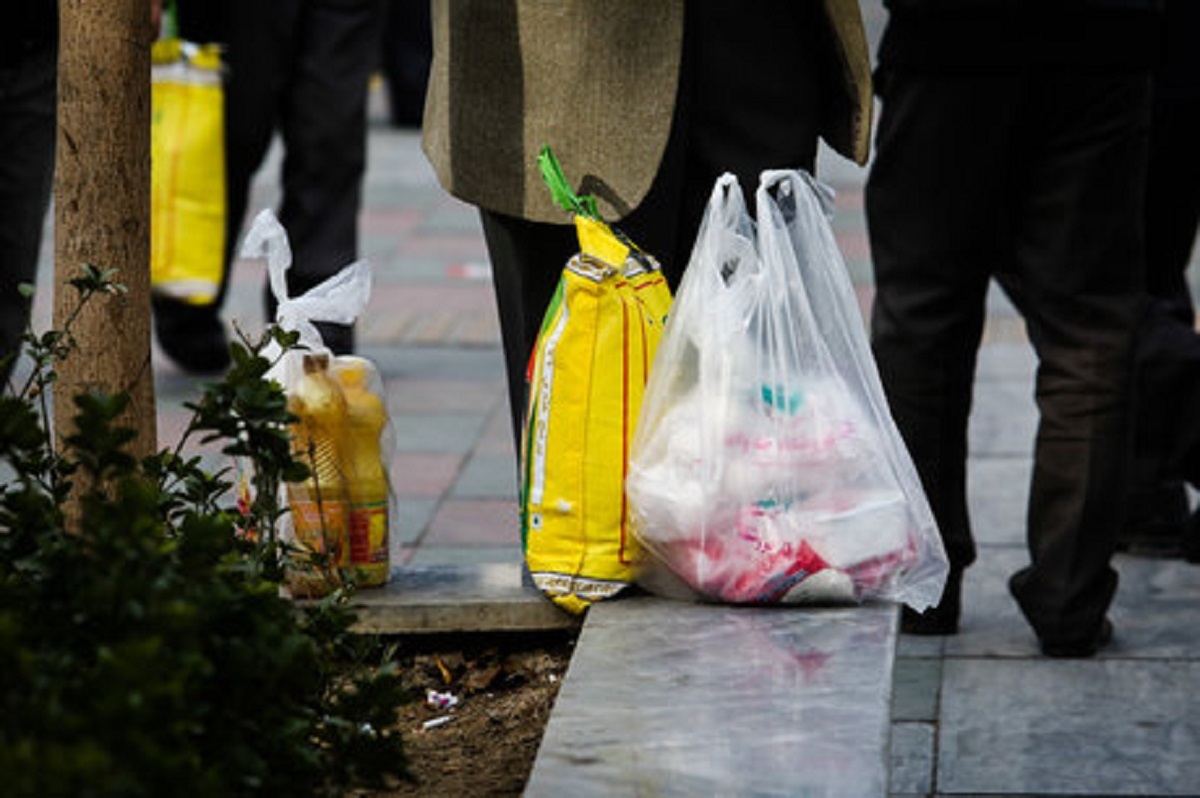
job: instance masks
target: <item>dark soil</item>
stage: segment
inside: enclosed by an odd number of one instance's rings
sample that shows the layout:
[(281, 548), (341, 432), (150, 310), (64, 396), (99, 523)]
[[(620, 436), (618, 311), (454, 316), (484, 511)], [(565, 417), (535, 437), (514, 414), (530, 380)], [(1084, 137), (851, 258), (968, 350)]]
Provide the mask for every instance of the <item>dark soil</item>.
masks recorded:
[(409, 796), (522, 796), (552, 707), (568, 665), (574, 642), (574, 634), (564, 632), (533, 635), (485, 635), (416, 637), (399, 640), (395, 658), (401, 667), (401, 677), (413, 700), (398, 709), (398, 721), (415, 781), (385, 792), (370, 793), (379, 798)]

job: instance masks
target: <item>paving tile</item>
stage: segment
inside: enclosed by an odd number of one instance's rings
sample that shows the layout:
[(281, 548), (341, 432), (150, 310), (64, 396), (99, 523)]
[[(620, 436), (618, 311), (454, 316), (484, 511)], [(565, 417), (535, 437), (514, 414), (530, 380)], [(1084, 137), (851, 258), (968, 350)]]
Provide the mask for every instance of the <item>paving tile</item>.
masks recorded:
[(363, 208), (359, 216), (360, 240), (369, 240), (373, 238), (392, 239), (405, 236), (422, 222), (424, 215), (419, 209), (410, 207), (385, 206), (380, 203), (369, 205)]
[(480, 381), (503, 380), (505, 374), (503, 357), (498, 347), (490, 348), (455, 349), (444, 347), (385, 347), (364, 347), (364, 356), (370, 357), (389, 379), (447, 379), (459, 381), (467, 385)]
[(494, 498), (516, 501), (517, 495), (517, 473), (515, 461), (511, 454), (483, 454), (476, 452), (467, 461), (462, 473), (453, 487), (452, 497), (465, 499)]
[(427, 530), (439, 503), (437, 498), (419, 498), (408, 496), (396, 496), (397, 517), (392, 540), (392, 554), (398, 554), (401, 548), (410, 547), (418, 543)]
[[(419, 258), (407, 253), (397, 251), (398, 245), (393, 238), (378, 237), (378, 239), (364, 242), (365, 256), (372, 265), (373, 281), (373, 288), (385, 285), (405, 285), (444, 282), (447, 265), (443, 258)], [(373, 294), (373, 300), (368, 306), (368, 310), (364, 320), (370, 320), (376, 302), (386, 310), (386, 305), (375, 299)]]
[(1028, 381), (1008, 375), (981, 376), (976, 381), (969, 431), (969, 445), (972, 456), (981, 457), (1007, 456), (1014, 457), (1029, 457), (1033, 450), (1037, 421), (1037, 413), (1032, 396), (1032, 388)]
[(504, 455), (512, 462), (511, 468), (516, 469), (516, 445), (506, 391), (496, 403), (478, 442), (476, 453), (490, 455)]
[(891, 716), (894, 721), (918, 721), (936, 723), (941, 685), (942, 661), (940, 657), (917, 658), (897, 657), (894, 666)]
[(455, 453), (437, 453), (414, 451), (399, 451), (392, 458), (390, 472), (393, 490), (401, 497), (437, 498), (449, 492), (453, 487), (458, 477), (464, 461), (463, 455)]
[(376, 302), (389, 313), (410, 312), (435, 312), (458, 314), (496, 314), (495, 302), (490, 291), (482, 290), (472, 285), (439, 283), (421, 284), (413, 283), (376, 285), (372, 292), (372, 302)]
[(520, 546), (520, 538), (518, 509), (515, 500), (497, 500), (451, 499), (442, 503), (430, 524), (428, 532), (422, 544), (436, 547), (475, 546)]
[(406, 242), (404, 251), (419, 256), (452, 259), (486, 259), (486, 250), (480, 235), (467, 232), (456, 233), (455, 231), (434, 231), (429, 234), (415, 235)]
[[(1032, 348), (1027, 342), (1004, 339), (998, 332), (1010, 323), (1005, 317), (989, 317), (988, 322), (997, 332), (995, 339), (985, 341), (979, 352), (977, 366), (977, 381), (991, 382), (997, 380), (1012, 380), (1032, 388), (1036, 359)], [(1028, 394), (1031, 400), (1032, 394)]]
[(896, 658), (909, 658), (938, 657), (942, 656), (944, 649), (944, 643), (947, 638), (940, 636), (931, 636), (900, 634), (897, 640)]
[(482, 240), (482, 230), (480, 218), (477, 213), (461, 205), (444, 205), (435, 208), (423, 216), (421, 230), (423, 234), (460, 234), (475, 240)]
[(968, 464), (968, 496), (973, 532), (979, 545), (1000, 545), (1023, 546), (1026, 538), (1026, 519), (1032, 463), (1030, 456), (989, 455), (973, 457)]
[(481, 417), (470, 415), (441, 415), (398, 413), (390, 413), (390, 421), (395, 432), (398, 452), (441, 453), (463, 455), (472, 450), (485, 420)]
[(1200, 671), (1200, 662), (1107, 660), (1080, 661), (971, 659), (948, 659), (945, 666), (938, 753), (937, 787), (942, 793), (1004, 793), (1111, 795), (1195, 795), (1200, 779), (1200, 715), (1180, 709), (1191, 705)]
[(889, 794), (894, 798), (905, 796), (925, 796), (930, 794), (932, 787), (936, 726), (931, 723), (906, 722), (893, 724), (891, 728)]
[(393, 572), (403, 569), (408, 566), (417, 550), (416, 546), (402, 546), (391, 553), (390, 559)]
[(483, 415), (489, 413), (502, 400), (507, 415), (507, 405), (504, 382), (500, 380), (465, 381), (467, 380), (402, 378), (387, 380), (385, 391), (389, 413), (427, 413)]
[(840, 251), (855, 283), (869, 282), (871, 277), (870, 266), (870, 251), (866, 231), (860, 224), (856, 224), (840, 233), (837, 238)]

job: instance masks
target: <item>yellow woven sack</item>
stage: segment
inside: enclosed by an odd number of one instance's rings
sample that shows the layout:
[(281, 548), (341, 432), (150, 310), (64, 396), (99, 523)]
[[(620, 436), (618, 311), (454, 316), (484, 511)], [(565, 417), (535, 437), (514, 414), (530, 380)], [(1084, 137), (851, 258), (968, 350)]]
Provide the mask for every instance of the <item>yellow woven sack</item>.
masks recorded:
[(151, 289), (159, 295), (197, 305), (212, 304), (219, 289), (224, 268), (226, 203), (224, 132), (224, 115), (220, 55), (216, 45), (191, 45), (174, 38), (156, 41), (152, 49), (151, 206)]
[(613, 596), (632, 582), (640, 550), (628, 525), (624, 487), (627, 464), (645, 386), (671, 302), (669, 287), (653, 260), (629, 246), (600, 221), (579, 214), (575, 218), (581, 251), (567, 263), (539, 334), (531, 364), (523, 448), (521, 503), (523, 551), (533, 581), (553, 601), (571, 613), (582, 613), (591, 602)]

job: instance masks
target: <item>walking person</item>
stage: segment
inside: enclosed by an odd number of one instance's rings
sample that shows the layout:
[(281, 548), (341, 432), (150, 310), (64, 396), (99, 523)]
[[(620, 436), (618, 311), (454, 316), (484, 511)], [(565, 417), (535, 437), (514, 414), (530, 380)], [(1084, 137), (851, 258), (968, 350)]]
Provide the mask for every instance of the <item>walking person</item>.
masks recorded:
[(1191, 510), (1186, 481), (1200, 485), (1200, 470), (1193, 461), (1189, 469), (1187, 451), (1200, 449), (1200, 338), (1195, 327), (1195, 310), (1187, 275), (1200, 223), (1200, 46), (1200, 4), (1189, 0), (1163, 0), (1163, 20), (1154, 65), (1150, 141), (1146, 186), (1146, 285), (1150, 301), (1138, 349), (1138, 395), (1135, 413), (1135, 453), (1129, 505), (1119, 540), (1122, 549), (1139, 555), (1177, 557), (1200, 562), (1200, 516)]
[(20, 349), (21, 338), (28, 325), (31, 300), (20, 292), (21, 283), (35, 284), (44, 223), (53, 185), (57, 110), (57, 65), (58, 13), (56, 0), (25, 0), (19, 3), (6, 3), (0, 11), (0, 149), (4, 154), (0, 159), (0, 389), (7, 384)]
[[(277, 215), (287, 232), (294, 260), (287, 274), (289, 295), (297, 297), (359, 258), (358, 220), (366, 160), (367, 103), (370, 77), (378, 62), (382, 9), (381, 0), (277, 0), (273, 2), (234, 2), (230, 0), (180, 0), (180, 33), (185, 39), (222, 42), (225, 48), (228, 75), (225, 90), (227, 216), (225, 272), (218, 298), (209, 305), (198, 306), (157, 298), (154, 323), (161, 347), (185, 370), (200, 373), (224, 371), (228, 364), (227, 332), (219, 314), (229, 280), (229, 270), (247, 210), (251, 184), (277, 133), (282, 140), (281, 202)], [(354, 328), (349, 325), (318, 323), (325, 344), (336, 354), (352, 353), (355, 346)], [(274, 298), (264, 287), (267, 318), (274, 319)]]

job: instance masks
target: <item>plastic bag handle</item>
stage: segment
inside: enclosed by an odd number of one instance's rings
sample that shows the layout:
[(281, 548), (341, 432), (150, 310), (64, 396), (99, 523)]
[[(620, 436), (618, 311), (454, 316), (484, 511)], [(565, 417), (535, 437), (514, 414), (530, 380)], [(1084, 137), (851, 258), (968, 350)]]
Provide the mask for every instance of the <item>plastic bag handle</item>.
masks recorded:
[(550, 189), (553, 200), (557, 206), (567, 212), (599, 220), (595, 197), (591, 195), (577, 195), (567, 180), (561, 166), (548, 145), (543, 145), (537, 157), (538, 166), (544, 181)]
[(241, 249), (241, 256), (248, 259), (266, 257), (270, 286), (277, 303), (276, 320), (280, 327), (300, 333), (300, 342), (315, 350), (325, 349), (319, 333), (312, 322), (318, 321), (351, 325), (364, 311), (370, 295), (372, 279), (369, 264), (362, 260), (353, 263), (298, 297), (289, 297), (285, 275), (292, 263), (292, 254), (286, 231), (271, 210), (267, 209), (259, 213), (247, 234)]

